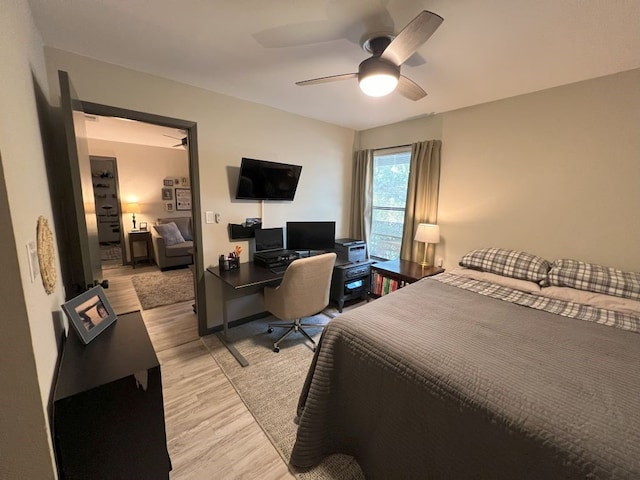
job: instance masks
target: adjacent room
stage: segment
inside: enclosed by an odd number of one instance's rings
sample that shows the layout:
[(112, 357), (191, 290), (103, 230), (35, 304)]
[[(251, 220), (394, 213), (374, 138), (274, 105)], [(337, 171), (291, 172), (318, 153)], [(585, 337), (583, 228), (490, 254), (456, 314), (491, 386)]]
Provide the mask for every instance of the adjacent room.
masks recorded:
[(612, 2), (387, 0), (203, 2), (71, 2), (60, 0), (1, 0), (0, 180), (5, 312), (1, 326), (0, 478), (343, 479), (366, 478), (640, 478), (640, 381), (629, 366), (640, 363), (640, 188), (640, 69), (639, 0)]

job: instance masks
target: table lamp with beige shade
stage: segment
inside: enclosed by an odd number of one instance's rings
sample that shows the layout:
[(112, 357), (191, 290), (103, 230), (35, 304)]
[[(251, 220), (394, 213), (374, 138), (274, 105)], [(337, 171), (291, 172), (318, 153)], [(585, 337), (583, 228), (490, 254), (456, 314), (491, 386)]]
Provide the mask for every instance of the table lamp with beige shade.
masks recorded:
[(421, 264), (424, 267), (429, 265), (426, 260), (427, 250), (429, 244), (434, 244), (439, 243), (440, 239), (440, 233), (439, 226), (435, 224), (430, 224), (422, 223), (418, 225), (418, 226), (414, 240), (420, 242), (425, 243), (423, 260)]
[(136, 231), (136, 219), (135, 215), (136, 213), (140, 213), (140, 207), (138, 203), (136, 202), (130, 202), (126, 204), (125, 213), (132, 213), (133, 231)]

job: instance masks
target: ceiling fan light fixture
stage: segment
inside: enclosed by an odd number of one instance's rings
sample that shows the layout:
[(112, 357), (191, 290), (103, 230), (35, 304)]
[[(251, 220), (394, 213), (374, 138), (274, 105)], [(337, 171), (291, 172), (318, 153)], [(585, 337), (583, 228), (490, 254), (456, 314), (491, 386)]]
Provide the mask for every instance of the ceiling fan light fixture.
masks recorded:
[(398, 83), (398, 77), (386, 73), (379, 74), (371, 74), (359, 80), (359, 84), (360, 88), (366, 95), (374, 97), (381, 97), (389, 94), (395, 89)]
[(399, 75), (399, 67), (383, 60), (378, 57), (372, 57), (362, 62), (359, 67), (358, 78), (360, 89), (367, 95), (375, 97), (379, 97), (384, 96), (394, 91), (398, 83)]

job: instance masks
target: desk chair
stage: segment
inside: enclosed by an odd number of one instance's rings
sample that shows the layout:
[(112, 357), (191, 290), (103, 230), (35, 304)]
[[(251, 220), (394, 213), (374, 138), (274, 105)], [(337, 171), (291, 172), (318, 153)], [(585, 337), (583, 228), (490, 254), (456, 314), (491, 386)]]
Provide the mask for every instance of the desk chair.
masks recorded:
[(289, 265), (279, 286), (275, 288), (265, 286), (264, 293), (264, 302), (266, 310), (282, 320), (294, 322), (283, 324), (269, 324), (268, 333), (272, 332), (274, 328), (287, 328), (286, 332), (273, 344), (273, 352), (279, 352), (279, 343), (293, 332), (300, 332), (313, 343), (313, 348), (315, 352), (316, 343), (302, 327), (319, 326), (317, 325), (301, 323), (301, 318), (314, 315), (322, 311), (329, 304), (330, 285), (336, 257), (336, 253), (327, 253), (319, 255), (295, 260)]

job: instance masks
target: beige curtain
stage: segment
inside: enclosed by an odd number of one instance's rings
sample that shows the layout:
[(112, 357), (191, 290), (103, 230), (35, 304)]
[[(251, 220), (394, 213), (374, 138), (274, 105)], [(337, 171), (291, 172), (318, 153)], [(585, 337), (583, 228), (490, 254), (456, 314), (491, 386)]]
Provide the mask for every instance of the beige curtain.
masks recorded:
[(368, 243), (370, 236), (372, 217), (373, 175), (373, 150), (364, 150), (354, 152), (353, 159), (353, 169), (351, 199), (350, 238), (359, 239), (363, 240)]
[[(413, 240), (419, 223), (437, 223), (438, 196), (439, 188), (441, 140), (432, 140), (412, 144), (410, 167), (404, 223), (403, 235), (400, 254), (401, 259), (417, 262), (422, 262), (425, 244)], [(434, 264), (435, 245), (429, 244), (427, 252), (427, 263)]]

